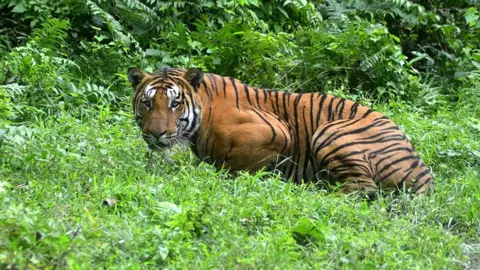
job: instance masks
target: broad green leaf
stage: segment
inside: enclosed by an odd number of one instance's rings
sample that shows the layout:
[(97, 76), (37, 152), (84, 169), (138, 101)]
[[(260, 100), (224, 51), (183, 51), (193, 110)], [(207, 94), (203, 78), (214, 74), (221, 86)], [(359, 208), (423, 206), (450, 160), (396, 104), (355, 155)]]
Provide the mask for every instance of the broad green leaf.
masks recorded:
[(465, 16), (466, 23), (471, 27), (475, 26), (476, 25), (478, 20), (480, 17), (480, 16), (478, 13), (476, 8), (472, 7), (473, 8), (470, 8), (466, 11)]
[(17, 13), (24, 13), (26, 9), (25, 8), (22, 3), (17, 4), (13, 9), (12, 12)]
[(145, 50), (145, 56), (161, 56), (163, 55), (161, 51), (159, 50), (148, 48), (150, 49)]

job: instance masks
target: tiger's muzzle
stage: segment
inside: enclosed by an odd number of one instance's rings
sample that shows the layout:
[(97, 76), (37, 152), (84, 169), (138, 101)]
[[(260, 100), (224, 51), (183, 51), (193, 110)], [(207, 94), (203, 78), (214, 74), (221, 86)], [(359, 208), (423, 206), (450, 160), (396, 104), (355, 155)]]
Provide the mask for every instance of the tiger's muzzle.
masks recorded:
[(148, 146), (151, 150), (159, 151), (163, 151), (164, 150), (172, 147), (175, 141), (175, 133), (171, 134), (167, 134), (167, 132), (162, 132), (164, 133), (142, 133), (142, 137), (146, 142)]

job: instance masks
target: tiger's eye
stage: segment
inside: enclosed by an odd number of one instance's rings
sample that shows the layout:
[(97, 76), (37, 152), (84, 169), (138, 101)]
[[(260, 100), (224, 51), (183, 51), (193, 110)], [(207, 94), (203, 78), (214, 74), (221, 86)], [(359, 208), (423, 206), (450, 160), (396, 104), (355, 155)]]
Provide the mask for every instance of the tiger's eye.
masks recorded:
[(147, 99), (143, 101), (144, 105), (148, 107), (149, 108), (150, 108), (152, 104), (151, 102), (152, 101)]
[(175, 101), (174, 100), (171, 104), (171, 108), (176, 108), (181, 104), (179, 102)]

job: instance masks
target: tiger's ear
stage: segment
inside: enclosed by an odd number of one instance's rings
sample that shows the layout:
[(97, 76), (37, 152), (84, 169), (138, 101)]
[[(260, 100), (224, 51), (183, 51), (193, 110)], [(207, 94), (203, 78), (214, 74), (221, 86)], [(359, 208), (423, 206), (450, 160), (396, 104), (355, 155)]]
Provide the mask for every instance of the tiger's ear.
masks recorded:
[(184, 78), (194, 87), (195, 91), (197, 91), (200, 84), (204, 79), (204, 74), (201, 69), (195, 68), (189, 68), (185, 73)]
[(133, 88), (137, 88), (136, 87), (148, 74), (141, 70), (137, 68), (129, 68), (128, 73), (128, 79), (130, 83), (131, 83)]

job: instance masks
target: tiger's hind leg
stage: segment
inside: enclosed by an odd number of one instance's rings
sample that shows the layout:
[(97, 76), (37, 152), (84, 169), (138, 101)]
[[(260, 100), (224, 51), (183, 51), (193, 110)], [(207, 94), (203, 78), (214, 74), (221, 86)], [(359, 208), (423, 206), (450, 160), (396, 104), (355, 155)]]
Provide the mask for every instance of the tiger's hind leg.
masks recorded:
[(315, 158), (317, 164), (321, 169), (326, 170), (330, 181), (338, 182), (342, 184), (342, 191), (346, 194), (358, 191), (365, 194), (370, 198), (377, 192), (378, 188), (374, 180), (372, 169), (365, 155), (367, 151), (365, 146), (359, 145), (353, 145), (342, 135), (350, 132), (354, 132), (356, 124), (359, 120), (337, 120), (320, 125), (312, 138), (312, 152)]
[(328, 171), (333, 180), (344, 184), (343, 191), (347, 193), (357, 190), (361, 190), (369, 192), (380, 188), (409, 190), (416, 194), (421, 194), (428, 190), (432, 184), (432, 178), (428, 170), (403, 133), (390, 119), (378, 113), (372, 114), (368, 118), (364, 118), (332, 121), (319, 126), (313, 137), (312, 150), (318, 166)]

